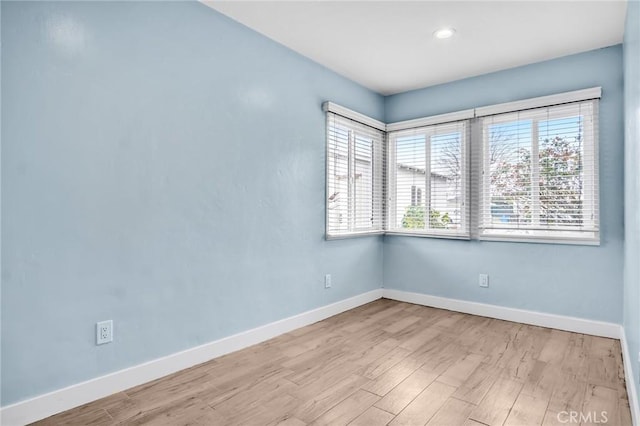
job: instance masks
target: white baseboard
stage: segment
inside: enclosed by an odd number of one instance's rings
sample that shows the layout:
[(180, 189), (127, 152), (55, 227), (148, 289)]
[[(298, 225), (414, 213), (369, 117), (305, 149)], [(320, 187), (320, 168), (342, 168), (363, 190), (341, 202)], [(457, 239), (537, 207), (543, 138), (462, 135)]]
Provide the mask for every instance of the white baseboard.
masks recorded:
[(622, 328), (619, 324), (610, 323), (479, 303), (390, 289), (378, 289), (231, 336), (77, 384), (4, 407), (0, 408), (0, 424), (7, 426), (23, 425), (29, 423), (153, 380), (226, 354), (264, 341), (282, 334), (327, 318), (348, 310), (384, 297), (390, 299), (493, 318), (605, 337), (621, 339), (627, 387), (634, 425), (639, 426), (640, 414), (638, 407), (636, 384), (631, 374), (630, 356)]
[(378, 289), (366, 293), (274, 322), (212, 342), (128, 368), (7, 406), (0, 408), (0, 424), (7, 426), (24, 425), (81, 405), (156, 379), (181, 370), (264, 341), (290, 331), (319, 321), (381, 298), (383, 289)]
[(447, 298), (423, 294), (390, 289), (383, 289), (383, 298), (391, 299), (421, 305), (493, 318), (580, 333), (610, 338), (620, 339), (623, 357), (626, 385), (633, 425), (640, 426), (640, 410), (636, 382), (632, 373), (631, 364), (635, 358), (629, 352), (624, 329), (620, 324), (611, 323), (518, 309)]
[(626, 333), (621, 325), (620, 336), (624, 366), (626, 385), (633, 425), (636, 426), (640, 425), (640, 409), (638, 400), (638, 396), (636, 384), (636, 380), (632, 373), (631, 365), (635, 358), (630, 354), (626, 339)]
[(382, 297), (390, 299), (427, 306), (487, 317), (533, 325), (592, 335), (620, 339), (620, 325), (618, 324), (539, 312), (505, 307), (423, 294), (384, 288)]

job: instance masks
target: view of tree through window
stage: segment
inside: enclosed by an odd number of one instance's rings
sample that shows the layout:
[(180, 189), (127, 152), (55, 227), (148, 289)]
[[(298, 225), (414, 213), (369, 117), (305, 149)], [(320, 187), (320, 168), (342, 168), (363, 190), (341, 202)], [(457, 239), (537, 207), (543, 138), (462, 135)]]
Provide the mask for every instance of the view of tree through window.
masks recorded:
[(485, 204), (485, 222), (502, 229), (559, 230), (571, 230), (591, 225), (594, 219), (595, 185), (593, 178), (594, 156), (593, 145), (585, 145), (585, 117), (591, 120), (591, 110), (588, 105), (563, 106), (552, 110), (505, 114), (485, 119), (485, 167), (489, 170), (484, 182), (487, 187), (489, 205)]
[(563, 120), (553, 120), (539, 123), (539, 136), (540, 206), (540, 220), (542, 224), (559, 226), (572, 224), (579, 225), (583, 224), (583, 170), (582, 117), (573, 117)]
[(490, 174), (491, 196), (491, 215), (494, 222), (526, 224), (531, 222), (532, 203), (531, 190), (531, 121), (522, 120), (492, 125), (489, 126)]
[[(523, 224), (531, 224), (537, 214), (536, 220), (541, 224), (548, 225), (578, 224), (582, 222), (582, 146), (581, 117), (572, 117), (567, 119), (538, 122), (538, 175), (537, 182), (532, 181), (533, 160), (532, 156), (531, 121), (521, 121), (489, 126), (491, 153), (490, 167), (491, 185), (491, 213), (494, 221)], [(539, 192), (539, 210), (534, 209), (533, 189)]]

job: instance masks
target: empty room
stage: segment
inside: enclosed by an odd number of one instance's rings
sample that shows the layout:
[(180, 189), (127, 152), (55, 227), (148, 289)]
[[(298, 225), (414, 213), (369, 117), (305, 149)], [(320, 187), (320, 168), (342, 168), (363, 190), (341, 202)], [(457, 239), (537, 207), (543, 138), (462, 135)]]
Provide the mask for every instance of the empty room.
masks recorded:
[(0, 1), (1, 156), (0, 419), (1, 426), (44, 425), (290, 426), (321, 425), (495, 426), (566, 425), (640, 426), (640, 0), (366, 1)]

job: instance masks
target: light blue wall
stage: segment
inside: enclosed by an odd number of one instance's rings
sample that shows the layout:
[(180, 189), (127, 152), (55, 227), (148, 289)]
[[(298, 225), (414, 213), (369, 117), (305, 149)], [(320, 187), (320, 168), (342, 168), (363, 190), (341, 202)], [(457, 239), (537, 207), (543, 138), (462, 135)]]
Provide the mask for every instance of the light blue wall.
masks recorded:
[[(614, 47), (384, 98), (372, 93), (197, 3), (123, 3), (1, 2), (2, 41), (2, 294), (2, 405), (7, 404), (162, 356), (379, 287), (383, 282), (388, 287), (534, 310), (618, 322), (622, 320), (622, 98), (622, 48)], [(319, 104), (328, 99), (374, 117), (394, 121), (599, 85), (604, 89), (601, 110), (601, 180), (602, 246), (594, 247), (453, 241), (395, 237), (324, 241), (324, 117)], [(115, 343), (98, 347), (94, 343), (95, 321), (114, 319)], [(637, 353), (637, 307), (626, 298), (625, 325)], [(483, 291), (476, 285), (478, 272), (491, 274), (491, 288)], [(323, 274), (333, 273), (333, 289), (323, 290)], [(627, 292), (638, 294), (637, 280), (627, 280)], [(638, 96), (627, 88), (627, 101), (638, 107)], [(631, 58), (628, 39), (639, 40), (627, 31), (626, 59)], [(627, 245), (627, 259), (637, 250)]]
[(631, 366), (635, 370), (633, 376), (638, 384), (639, 378), (638, 365), (635, 358), (640, 350), (640, 200), (640, 1), (628, 1), (624, 45), (625, 143), (625, 221), (624, 292), (624, 328), (631, 358)]
[[(384, 99), (197, 3), (137, 2), (108, 3), (2, 2), (2, 405), (7, 404), (213, 340), (382, 286), (382, 246), (378, 237), (324, 242), (324, 117), (320, 103), (328, 99), (382, 120)], [(97, 347), (94, 343), (96, 320), (114, 319), (115, 343)], [(333, 273), (333, 289), (323, 289), (324, 273)]]
[[(540, 244), (462, 241), (390, 236), (384, 237), (384, 287), (511, 307), (620, 323), (622, 299), (623, 217), (623, 158), (622, 47), (615, 46), (602, 49), (387, 97), (385, 105), (387, 122), (391, 122), (444, 113), (481, 106), (597, 86), (602, 86), (603, 94), (600, 106), (600, 159), (601, 243), (599, 247)], [(484, 289), (478, 286), (478, 273), (490, 274), (490, 288)]]

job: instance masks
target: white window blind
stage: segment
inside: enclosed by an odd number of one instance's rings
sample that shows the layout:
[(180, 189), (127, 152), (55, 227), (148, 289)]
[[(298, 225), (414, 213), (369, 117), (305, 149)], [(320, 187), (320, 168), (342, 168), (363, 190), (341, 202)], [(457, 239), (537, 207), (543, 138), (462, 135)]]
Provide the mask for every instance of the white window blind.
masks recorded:
[(553, 106), (485, 116), (480, 119), (482, 132), (482, 172), (480, 209), (478, 213), (480, 239), (509, 239), (526, 240), (573, 241), (585, 243), (599, 243), (598, 194), (598, 147), (597, 99)]
[(383, 228), (383, 196), (384, 162), (383, 153), (385, 135), (383, 131), (328, 111), (327, 116), (327, 129), (326, 186), (327, 190), (326, 213), (326, 231), (328, 237), (337, 237), (357, 234), (380, 233)]
[(432, 236), (442, 236), (454, 238), (469, 238), (468, 201), (468, 175), (467, 146), (469, 126), (467, 120), (449, 123), (439, 124), (389, 132), (388, 137), (389, 142), (388, 185), (389, 198), (387, 231), (391, 233), (422, 234)]
[(330, 102), (324, 102), (323, 107), (327, 114), (326, 191), (326, 234), (328, 238), (379, 233), (445, 238), (580, 244), (599, 244), (598, 103), (602, 89), (595, 87), (586, 89), (387, 124)]

